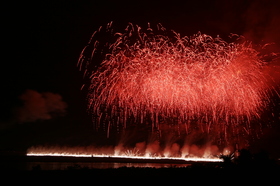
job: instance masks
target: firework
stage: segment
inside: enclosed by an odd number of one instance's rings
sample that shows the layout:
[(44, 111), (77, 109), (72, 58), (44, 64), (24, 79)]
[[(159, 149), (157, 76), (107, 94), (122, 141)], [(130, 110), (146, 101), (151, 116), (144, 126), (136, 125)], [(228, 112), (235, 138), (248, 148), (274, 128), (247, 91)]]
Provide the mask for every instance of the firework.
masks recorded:
[[(90, 81), (88, 88), (88, 108), (98, 127), (106, 125), (108, 132), (112, 126), (126, 127), (129, 123), (148, 123), (152, 129), (160, 129), (163, 124), (167, 124), (183, 128), (187, 134), (194, 130), (205, 132), (217, 131), (226, 139), (229, 135), (229, 131), (236, 134), (243, 133), (250, 133), (250, 121), (258, 119), (269, 101), (267, 79), (262, 70), (265, 65), (259, 54), (248, 41), (228, 43), (219, 37), (214, 38), (208, 35), (199, 33), (189, 37), (181, 37), (179, 33), (173, 32), (168, 32), (160, 24), (155, 31), (150, 26), (145, 31), (138, 26), (129, 24), (123, 33), (114, 33), (110, 23), (106, 28), (101, 28), (94, 33), (88, 44), (82, 52), (78, 64), (80, 70), (84, 70), (86, 76)], [(98, 38), (105, 38), (106, 41), (98, 41)]]
[(128, 159), (127, 161), (129, 161), (129, 159), (141, 159), (148, 161), (149, 160), (177, 160), (203, 162), (221, 162), (222, 160), (217, 155), (213, 156), (214, 155), (195, 156), (191, 155), (187, 156), (182, 156), (178, 157), (159, 155), (161, 156), (150, 156), (149, 154), (145, 154), (139, 153), (140, 152), (136, 149), (127, 149), (121, 152), (116, 149), (113, 153), (104, 153), (104, 151), (98, 152), (100, 153), (94, 152), (94, 148), (91, 149), (91, 151), (87, 150), (86, 151), (78, 148), (65, 148), (61, 149), (55, 148), (36, 147), (32, 147), (28, 149), (27, 156), (41, 156), (48, 157), (46, 156), (65, 157), (83, 157), (88, 158), (92, 157), (101, 158), (117, 158)]

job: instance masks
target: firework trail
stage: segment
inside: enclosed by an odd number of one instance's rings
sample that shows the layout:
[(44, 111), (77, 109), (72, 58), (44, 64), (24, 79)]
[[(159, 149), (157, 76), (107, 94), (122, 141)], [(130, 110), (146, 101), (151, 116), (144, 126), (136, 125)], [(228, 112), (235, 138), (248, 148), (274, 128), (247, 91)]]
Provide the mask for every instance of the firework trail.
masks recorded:
[[(88, 89), (88, 109), (94, 116), (97, 126), (106, 125), (108, 131), (113, 126), (125, 127), (130, 123), (147, 123), (152, 125), (152, 129), (160, 129), (162, 123), (166, 123), (183, 128), (187, 134), (196, 129), (205, 132), (216, 131), (226, 139), (230, 132), (235, 134), (244, 133), (250, 133), (250, 121), (260, 118), (262, 112), (269, 102), (269, 90), (266, 77), (262, 69), (266, 64), (260, 56), (259, 52), (253, 48), (251, 42), (245, 41), (228, 43), (219, 37), (214, 38), (208, 35), (199, 33), (189, 37), (181, 37), (179, 33), (166, 31), (160, 24), (155, 31), (149, 26), (146, 31), (137, 26), (129, 24), (123, 33), (114, 33), (110, 23), (106, 28), (101, 28), (95, 32), (87, 45), (82, 52), (78, 64), (79, 68), (84, 71), (85, 75), (90, 81)], [(105, 42), (95, 40), (95, 38), (104, 38)], [(101, 61), (100, 65), (96, 61)]]

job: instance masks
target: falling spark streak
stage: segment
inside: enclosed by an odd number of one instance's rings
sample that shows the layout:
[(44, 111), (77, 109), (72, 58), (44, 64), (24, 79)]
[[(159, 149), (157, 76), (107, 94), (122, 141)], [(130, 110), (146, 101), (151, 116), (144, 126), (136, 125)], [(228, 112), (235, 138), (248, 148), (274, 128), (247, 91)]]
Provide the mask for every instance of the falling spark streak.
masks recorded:
[(182, 160), (186, 161), (205, 162), (222, 162), (222, 160), (218, 158), (200, 158), (196, 157), (190, 158), (184, 158), (166, 157), (152, 157), (138, 156), (134, 156), (116, 155), (106, 155), (90, 154), (86, 154), (64, 153), (27, 153), (27, 156), (45, 156), (64, 157), (86, 157), (107, 158), (118, 158), (131, 159), (135, 159), (154, 160)]
[[(90, 81), (88, 91), (88, 109), (96, 119), (97, 128), (107, 122), (108, 132), (109, 136), (109, 128), (115, 125), (120, 125), (125, 128), (130, 123), (150, 123), (153, 129), (159, 129), (162, 123), (167, 123), (171, 121), (172, 125), (183, 125), (187, 133), (194, 129), (200, 128), (201, 131), (215, 131), (229, 139), (229, 130), (238, 134), (250, 133), (250, 122), (255, 119), (259, 119), (260, 115), (269, 102), (269, 87), (267, 83), (267, 78), (262, 69), (267, 64), (260, 58), (260, 53), (253, 48), (251, 43), (247, 41), (237, 43), (228, 43), (219, 37), (214, 38), (208, 35), (199, 33), (189, 37), (181, 37), (179, 33), (172, 32), (172, 36), (165, 34), (166, 30), (159, 23), (157, 31), (153, 32), (149, 25), (146, 31), (137, 26), (129, 24), (123, 33), (114, 33), (109, 23), (105, 32), (102, 28), (93, 34), (87, 46), (83, 49), (78, 63), (79, 69), (83, 70)], [(94, 37), (99, 35), (106, 34), (108, 42), (96, 42)], [(98, 60), (101, 61), (99, 67), (95, 69)], [(159, 32), (164, 34), (155, 34)]]

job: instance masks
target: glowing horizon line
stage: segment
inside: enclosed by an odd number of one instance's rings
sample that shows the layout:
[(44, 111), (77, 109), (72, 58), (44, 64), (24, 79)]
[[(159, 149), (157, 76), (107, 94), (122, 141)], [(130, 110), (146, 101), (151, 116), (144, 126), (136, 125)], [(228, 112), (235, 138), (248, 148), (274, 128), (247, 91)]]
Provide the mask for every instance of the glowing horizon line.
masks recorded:
[(188, 162), (186, 161), (203, 162), (221, 162), (224, 160), (217, 158), (206, 158), (200, 157), (202, 158), (196, 157), (190, 157), (186, 158), (178, 157), (153, 157), (137, 156), (133, 156), (115, 155), (106, 155), (88, 154), (81, 154), (63, 153), (27, 153), (26, 156), (44, 156), (63, 157), (91, 157), (110, 158), (114, 158), (133, 159), (138, 159), (157, 160), (182, 160)]

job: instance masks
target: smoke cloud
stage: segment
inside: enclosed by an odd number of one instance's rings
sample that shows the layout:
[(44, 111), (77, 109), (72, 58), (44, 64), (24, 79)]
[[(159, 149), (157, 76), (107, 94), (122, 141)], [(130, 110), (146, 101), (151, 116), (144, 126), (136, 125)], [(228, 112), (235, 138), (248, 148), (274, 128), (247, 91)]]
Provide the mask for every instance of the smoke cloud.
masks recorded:
[(19, 98), (23, 103), (23, 105), (17, 109), (17, 119), (19, 123), (30, 122), (34, 122), (38, 120), (48, 120), (56, 116), (63, 115), (66, 113), (67, 104), (63, 101), (61, 96), (58, 94), (47, 92), (40, 93), (34, 90), (26, 90)]
[(278, 2), (273, 0), (256, 0), (258, 1), (253, 1), (245, 12), (244, 17), (246, 24), (245, 32), (244, 35), (250, 39), (255, 41), (256, 42), (260, 42), (263, 40), (266, 42), (276, 42), (279, 48), (280, 37), (279, 33), (280, 31), (280, 24), (279, 26), (280, 17), (279, 6), (277, 6)]
[(140, 142), (133, 147), (128, 148), (120, 144), (116, 146), (110, 146), (98, 147), (93, 145), (87, 146), (70, 146), (72, 147), (66, 146), (34, 146), (30, 147), (27, 151), (28, 153), (41, 154), (65, 154), (63, 155), (70, 154), (98, 155), (113, 156), (126, 156), (157, 157), (166, 157), (189, 158), (197, 157), (202, 158), (218, 158), (222, 152), (225, 156), (234, 152), (234, 148), (230, 147), (225, 147), (224, 149), (220, 149), (215, 145), (200, 146), (194, 145), (187, 145), (185, 144), (182, 146), (176, 143), (169, 146), (161, 147), (160, 144), (155, 142), (148, 144), (144, 142)]
[(263, 70), (272, 80), (272, 86), (279, 86), (280, 82), (280, 33), (280, 20), (279, 1), (273, 0), (257, 0), (251, 2), (247, 8), (243, 13), (242, 16), (244, 20), (245, 24), (243, 35), (248, 39), (253, 41), (256, 44), (266, 45), (265, 46), (262, 51), (267, 55), (266, 61), (268, 62), (268, 66)]

